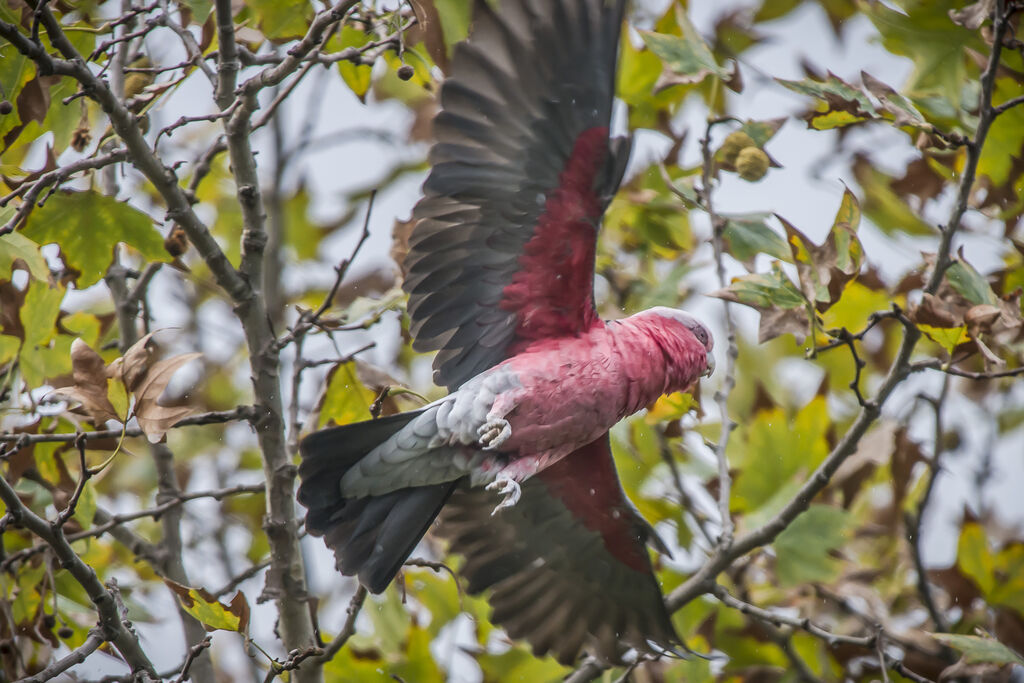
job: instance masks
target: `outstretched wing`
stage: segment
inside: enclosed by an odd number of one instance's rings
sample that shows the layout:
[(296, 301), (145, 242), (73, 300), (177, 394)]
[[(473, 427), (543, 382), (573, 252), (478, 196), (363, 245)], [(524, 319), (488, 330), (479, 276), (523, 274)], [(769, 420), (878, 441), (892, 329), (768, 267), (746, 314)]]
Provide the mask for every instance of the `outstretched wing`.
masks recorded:
[(417, 350), (440, 350), (434, 362), (436, 383), (452, 389), (537, 338), (577, 333), (599, 322), (593, 304), (593, 274), (596, 237), (600, 217), (621, 180), (630, 147), (628, 138), (608, 139), (616, 60), (625, 0), (502, 0), (495, 11), (486, 0), (477, 0), (471, 37), (456, 48), (449, 75), (440, 91), (441, 110), (434, 123), (435, 144), (430, 155), (432, 168), (413, 216), (419, 221), (411, 236), (404, 287), (409, 294), (411, 329)]
[(464, 555), (467, 561), (459, 573), (468, 580), (471, 594), (491, 589), (492, 621), (503, 626), (511, 637), (528, 640), (538, 656), (551, 652), (562, 664), (574, 662), (583, 646), (591, 647), (599, 657), (611, 662), (620, 661), (624, 643), (644, 651), (672, 650), (681, 643), (670, 621), (644, 543), (657, 542), (655, 534), (624, 495), (615, 471), (607, 434), (522, 483), (521, 501), (491, 517), (495, 496), (480, 489), (458, 488), (441, 514), (438, 534), (450, 540), (452, 552)]

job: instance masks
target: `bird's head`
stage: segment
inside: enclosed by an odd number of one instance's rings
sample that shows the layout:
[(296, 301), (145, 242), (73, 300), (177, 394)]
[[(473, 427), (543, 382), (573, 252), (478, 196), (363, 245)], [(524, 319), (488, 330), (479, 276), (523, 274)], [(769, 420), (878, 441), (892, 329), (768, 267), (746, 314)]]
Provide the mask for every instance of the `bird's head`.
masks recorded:
[(644, 315), (657, 316), (678, 324), (670, 326), (677, 330), (681, 327), (684, 335), (688, 332), (703, 348), (705, 352), (704, 362), (706, 366), (699, 376), (706, 377), (711, 375), (715, 368), (715, 360), (712, 352), (714, 344), (714, 340), (707, 326), (694, 316), (682, 310), (667, 307), (659, 306), (644, 311)]

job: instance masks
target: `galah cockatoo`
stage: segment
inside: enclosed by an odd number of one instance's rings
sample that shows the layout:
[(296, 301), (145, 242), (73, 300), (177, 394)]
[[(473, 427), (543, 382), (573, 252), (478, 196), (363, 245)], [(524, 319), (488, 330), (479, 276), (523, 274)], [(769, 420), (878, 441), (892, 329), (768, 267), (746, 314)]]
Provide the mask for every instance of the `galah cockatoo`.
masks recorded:
[(470, 39), (456, 47), (448, 77), (441, 87), (430, 173), (415, 211), (404, 285), (416, 350), (436, 350), (434, 379), (451, 393), (419, 410), (319, 431), (303, 440), (299, 501), (309, 509), (305, 527), (335, 551), (338, 568), (374, 592), (384, 590), (437, 517), (436, 531), (466, 560), (461, 572), (471, 593), (489, 590), (494, 620), (513, 637), (528, 639), (537, 655), (549, 653), (568, 664), (586, 647), (606, 661), (619, 661), (629, 646), (648, 653), (672, 650), (682, 644), (670, 621), (645, 545), (665, 548), (622, 491), (610, 451), (608, 429), (666, 393), (686, 389), (713, 370), (712, 338), (706, 326), (685, 312), (660, 306), (613, 322), (598, 318), (593, 299), (595, 245), (601, 216), (622, 179), (631, 145), (629, 138), (609, 138), (619, 36), (622, 29), (625, 0), (503, 0), (495, 6), (477, 1)]

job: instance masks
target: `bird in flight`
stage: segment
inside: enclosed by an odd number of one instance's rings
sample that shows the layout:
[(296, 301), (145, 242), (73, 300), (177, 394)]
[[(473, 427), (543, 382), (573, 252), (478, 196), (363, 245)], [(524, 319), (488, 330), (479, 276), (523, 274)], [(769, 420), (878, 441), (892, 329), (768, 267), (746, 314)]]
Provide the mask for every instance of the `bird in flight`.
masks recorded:
[(435, 350), (434, 379), (451, 393), (419, 410), (318, 431), (303, 440), (298, 499), (308, 509), (306, 528), (333, 549), (341, 573), (356, 576), (371, 592), (383, 592), (430, 526), (466, 559), (461, 572), (472, 594), (488, 590), (494, 620), (512, 637), (528, 640), (538, 656), (548, 652), (564, 663), (574, 662), (585, 647), (606, 662), (618, 662), (629, 648), (654, 654), (684, 645), (672, 625), (645, 545), (668, 552), (622, 490), (611, 454), (608, 430), (666, 393), (689, 388), (713, 370), (712, 337), (703, 323), (681, 310), (659, 307), (608, 322), (597, 315), (593, 295), (595, 248), (602, 214), (621, 182), (631, 146), (629, 137), (609, 138), (619, 38), (626, 0), (503, 0), (495, 6), (478, 0), (469, 39), (456, 47), (441, 94), (430, 163), (405, 263), (410, 325), (416, 350)]

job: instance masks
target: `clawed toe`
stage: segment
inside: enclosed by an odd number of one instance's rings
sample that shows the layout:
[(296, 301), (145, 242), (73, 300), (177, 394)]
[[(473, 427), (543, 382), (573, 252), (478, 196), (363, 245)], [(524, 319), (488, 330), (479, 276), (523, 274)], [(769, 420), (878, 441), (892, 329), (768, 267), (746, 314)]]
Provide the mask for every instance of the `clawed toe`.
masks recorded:
[(511, 427), (507, 420), (499, 418), (490, 420), (480, 427), (477, 431), (479, 442), (484, 450), (492, 450), (496, 449), (506, 442), (511, 435)]
[(519, 500), (521, 496), (521, 488), (518, 482), (512, 479), (505, 477), (500, 477), (485, 487), (487, 491), (495, 491), (503, 496), (502, 500), (492, 511), (492, 516), (496, 514), (502, 509), (514, 506)]

